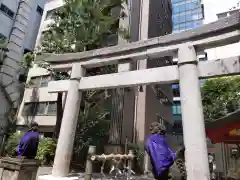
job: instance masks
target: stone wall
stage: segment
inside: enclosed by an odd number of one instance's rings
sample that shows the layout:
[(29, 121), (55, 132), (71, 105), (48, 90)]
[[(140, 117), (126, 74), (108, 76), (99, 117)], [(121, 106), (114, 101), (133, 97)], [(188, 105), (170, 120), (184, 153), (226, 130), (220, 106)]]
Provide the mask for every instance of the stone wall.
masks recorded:
[(38, 164), (35, 160), (31, 160), (14, 158), (7, 158), (9, 157), (1, 159), (0, 166), (0, 180), (35, 180), (38, 168)]

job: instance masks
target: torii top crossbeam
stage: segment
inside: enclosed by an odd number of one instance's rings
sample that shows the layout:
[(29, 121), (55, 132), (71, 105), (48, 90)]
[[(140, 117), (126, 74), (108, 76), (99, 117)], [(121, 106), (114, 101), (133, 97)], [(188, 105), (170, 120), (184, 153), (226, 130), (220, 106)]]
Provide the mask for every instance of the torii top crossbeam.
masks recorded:
[[(193, 46), (197, 52), (209, 48), (238, 42), (240, 38), (240, 13), (237, 13), (231, 16), (203, 26), (194, 30), (190, 30), (185, 32), (173, 34), (132, 43), (99, 49), (91, 51), (83, 52), (60, 54), (51, 54), (53, 55), (45, 54), (38, 59), (43, 59), (51, 64), (52, 68), (56, 70), (71, 70), (73, 63), (79, 63), (83, 68), (96, 67), (105, 65), (127, 63), (136, 60), (148, 59), (166, 56), (177, 56), (178, 49), (183, 45)], [(169, 66), (165, 67), (161, 67), (161, 75), (158, 68), (148, 69), (140, 71), (134, 71), (91, 77), (83, 77), (81, 80), (79, 89), (84, 90), (99, 88), (103, 88), (128, 87), (137, 85), (141, 85), (153, 83), (174, 83), (179, 81), (177, 66)], [(234, 57), (232, 58), (224, 59), (199, 63), (199, 78), (206, 78), (227, 75), (232, 75), (238, 73), (240, 68), (239, 61), (239, 57)], [(51, 82), (49, 85), (49, 92), (60, 92), (67, 91), (69, 81), (62, 81), (60, 82)]]
[(239, 41), (240, 31), (239, 33), (240, 12), (233, 15), (222, 19), (217, 21), (192, 30), (149, 39), (147, 40), (140, 41), (127, 44), (114, 46), (95, 50), (83, 52), (74, 53), (56, 54), (46, 54), (38, 59), (43, 59), (53, 65), (53, 68), (67, 69), (71, 68), (73, 62), (81, 62), (82, 66), (87, 67), (93, 67), (105, 65), (114, 64), (125, 62), (130, 59), (133, 60), (139, 60), (154, 57), (161, 57), (169, 55), (174, 55), (181, 44), (186, 43), (194, 46), (197, 50), (205, 49), (222, 45), (234, 43)]

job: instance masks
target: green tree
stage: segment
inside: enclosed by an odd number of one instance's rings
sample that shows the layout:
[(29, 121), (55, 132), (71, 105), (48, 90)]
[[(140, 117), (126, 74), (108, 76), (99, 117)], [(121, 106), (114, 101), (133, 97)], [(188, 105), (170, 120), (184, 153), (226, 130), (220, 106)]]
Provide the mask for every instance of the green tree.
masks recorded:
[(205, 120), (210, 121), (212, 121), (222, 117), (226, 115), (239, 109), (240, 103), (240, 76), (235, 76), (231, 77), (227, 77), (210, 79), (206, 81), (201, 90), (202, 94), (202, 99), (204, 112)]
[[(116, 45), (118, 34), (126, 38), (128, 30), (119, 27), (119, 22), (120, 18), (124, 18), (126, 16), (124, 13), (120, 13), (122, 8), (122, 4), (126, 0), (65, 0), (65, 5), (54, 12), (53, 17), (54, 23), (49, 26), (49, 30), (44, 33), (43, 36), (41, 46), (41, 53), (59, 53), (76, 52), (96, 49), (108, 45), (108, 40), (116, 36)], [(89, 91), (83, 94), (84, 103), (79, 121), (78, 130), (84, 127), (87, 129), (91, 129), (95, 128), (97, 131), (98, 121), (100, 120), (107, 119), (106, 116), (99, 116), (99, 114), (106, 114), (106, 108), (97, 108), (105, 98), (105, 91)], [(62, 112), (62, 94), (59, 92), (57, 103), (57, 120), (55, 132), (57, 138), (58, 136), (61, 126)], [(87, 70), (86, 74), (91, 75), (102, 74), (116, 71), (115, 66), (110, 66), (106, 67), (95, 68)], [(55, 80), (59, 80), (69, 78), (65, 72), (55, 72), (49, 69), (52, 73)], [(90, 141), (92, 144), (94, 140), (84, 139), (85, 144)], [(82, 134), (77, 133), (76, 138), (82, 138), (77, 136), (82, 136), (87, 137)], [(78, 150), (82, 147), (80, 142)], [(85, 131), (88, 135), (89, 130)], [(60, 75), (64, 73), (64, 77)], [(82, 120), (87, 119), (89, 120)]]
[(76, 165), (77, 164), (84, 168), (86, 160), (89, 145), (95, 145), (101, 153), (103, 150), (103, 146), (108, 142), (108, 138), (109, 132), (108, 130), (110, 121), (110, 112), (109, 110), (111, 106), (111, 100), (108, 95), (103, 97), (104, 91), (90, 91), (85, 94), (85, 98), (84, 107), (82, 107), (81, 114), (80, 112), (75, 137), (73, 159), (72, 165)]
[(125, 17), (125, 15), (120, 15), (122, 4), (126, 0), (65, 0), (66, 4), (57, 10), (53, 15), (54, 23), (50, 25), (49, 30), (44, 33), (42, 44), (42, 52), (55, 53), (77, 52), (82, 51), (95, 49), (104, 46), (107, 42), (110, 37), (118, 34), (123, 33), (125, 37), (126, 30), (119, 27), (119, 19)]
[(31, 52), (29, 52), (25, 54), (24, 55), (21, 62), (20, 61), (21, 68), (23, 71), (23, 73), (27, 75), (29, 71), (30, 68), (32, 68), (34, 59), (35, 59), (35, 53)]

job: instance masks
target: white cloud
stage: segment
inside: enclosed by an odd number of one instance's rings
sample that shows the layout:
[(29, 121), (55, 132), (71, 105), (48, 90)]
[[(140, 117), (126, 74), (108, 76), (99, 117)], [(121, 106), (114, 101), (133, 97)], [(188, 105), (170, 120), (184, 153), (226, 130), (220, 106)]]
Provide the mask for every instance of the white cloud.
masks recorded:
[(212, 22), (217, 20), (217, 18), (216, 14), (227, 11), (238, 3), (240, 0), (203, 0), (204, 7), (205, 13), (205, 18), (204, 23), (207, 23)]

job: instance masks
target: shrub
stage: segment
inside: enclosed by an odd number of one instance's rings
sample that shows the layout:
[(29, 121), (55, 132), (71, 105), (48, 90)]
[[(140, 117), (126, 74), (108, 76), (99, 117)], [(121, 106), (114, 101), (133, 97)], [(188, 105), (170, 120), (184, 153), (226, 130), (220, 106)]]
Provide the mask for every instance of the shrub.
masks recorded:
[(55, 141), (51, 138), (41, 138), (39, 143), (36, 159), (40, 161), (44, 165), (52, 165), (52, 163), (54, 159), (56, 147), (56, 141)]
[(21, 137), (25, 134), (21, 132), (22, 133), (16, 133), (18, 132), (14, 133), (9, 137), (9, 138), (7, 142), (5, 147), (5, 151), (7, 155), (7, 156), (14, 157), (17, 155), (17, 145), (19, 144)]

